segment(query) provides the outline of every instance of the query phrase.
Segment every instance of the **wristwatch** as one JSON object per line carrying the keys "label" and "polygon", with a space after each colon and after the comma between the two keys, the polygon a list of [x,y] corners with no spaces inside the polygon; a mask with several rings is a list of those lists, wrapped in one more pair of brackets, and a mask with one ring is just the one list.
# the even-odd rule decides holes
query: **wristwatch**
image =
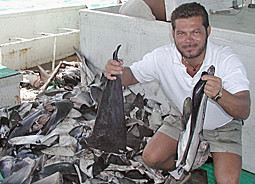
{"label": "wristwatch", "polygon": [[217,102],[222,96],[222,92],[223,88],[221,86],[220,92],[219,90],[218,94],[212,99]]}

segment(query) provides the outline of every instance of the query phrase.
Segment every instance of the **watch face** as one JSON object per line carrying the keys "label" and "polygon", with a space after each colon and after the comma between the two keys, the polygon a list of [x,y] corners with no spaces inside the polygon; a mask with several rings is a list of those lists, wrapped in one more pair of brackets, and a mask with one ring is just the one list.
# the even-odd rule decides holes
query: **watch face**
{"label": "watch face", "polygon": [[215,101],[219,100],[222,96],[222,87],[221,89],[218,93],[213,99]]}
{"label": "watch face", "polygon": [[214,99],[217,101],[222,97],[219,95]]}
{"label": "watch face", "polygon": [[221,98],[222,94],[218,93],[220,94],[218,94],[212,99],[215,101],[216,101]]}

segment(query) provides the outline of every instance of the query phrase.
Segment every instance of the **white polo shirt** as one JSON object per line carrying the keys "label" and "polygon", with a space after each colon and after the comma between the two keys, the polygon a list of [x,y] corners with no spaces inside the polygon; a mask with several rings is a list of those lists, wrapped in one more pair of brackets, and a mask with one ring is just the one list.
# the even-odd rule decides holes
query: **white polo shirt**
{"label": "white polo shirt", "polygon": [[[215,65],[215,76],[216,76],[222,79],[223,88],[227,91],[233,94],[245,90],[249,90],[249,83],[246,71],[240,60],[239,56],[235,54],[231,48],[227,46],[213,44],[208,40],[205,58],[201,67],[194,77],[191,77],[186,71],[186,67],[181,61],[181,55],[175,46],[175,44],[164,46],[156,49],[150,53],[146,54],[141,61],[134,63],[130,68],[134,76],[140,83],[144,83],[153,81],[157,81],[161,84],[164,91],[168,98],[172,100],[178,109],[182,112],[184,100],[188,97],[192,97],[193,88],[200,78],[202,72],[207,70],[211,65]],[[204,129],[212,130],[225,124],[231,121],[233,118],[222,109],[219,104],[208,98],[204,125]]]}

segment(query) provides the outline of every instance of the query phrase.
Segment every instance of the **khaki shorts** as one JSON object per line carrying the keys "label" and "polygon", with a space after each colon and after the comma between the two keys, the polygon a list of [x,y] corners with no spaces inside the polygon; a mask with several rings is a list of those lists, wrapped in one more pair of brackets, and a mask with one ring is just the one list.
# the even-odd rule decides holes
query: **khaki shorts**
{"label": "khaki shorts", "polygon": [[[234,119],[232,121],[221,127],[217,128],[213,130],[203,130],[203,134],[206,140],[209,142],[210,146],[210,152],[224,152],[233,153],[242,156],[242,143],[241,139],[242,133],[242,122],[243,121]],[[157,130],[163,133],[176,140],[178,140],[180,132],[181,132],[181,118],[172,116],[165,121],[164,120],[163,125]]]}

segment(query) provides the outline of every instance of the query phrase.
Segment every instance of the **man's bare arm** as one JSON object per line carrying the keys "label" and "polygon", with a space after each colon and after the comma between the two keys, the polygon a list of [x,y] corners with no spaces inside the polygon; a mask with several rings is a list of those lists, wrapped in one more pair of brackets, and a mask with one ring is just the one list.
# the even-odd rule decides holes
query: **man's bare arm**
{"label": "man's bare arm", "polygon": [[110,80],[116,80],[116,77],[111,75],[122,75],[122,84],[123,86],[127,86],[132,85],[138,83],[138,81],[137,81],[129,67],[123,67],[123,61],[118,62],[114,60],[109,60],[105,66],[105,71],[104,73],[106,77]]}
{"label": "man's bare arm", "polygon": [[135,78],[130,68],[128,67],[124,67],[122,75],[122,85],[125,86],[133,85],[139,83],[137,79]]}
{"label": "man's bare arm", "polygon": [[165,3],[164,0],[144,0],[144,1],[150,8],[152,12],[156,18],[156,20],[166,21]]}
{"label": "man's bare arm", "polygon": [[235,118],[240,119],[246,119],[249,117],[250,111],[250,95],[249,91],[242,91],[235,94],[232,94],[223,89],[222,96],[222,98],[217,101],[218,103],[227,113]]}
{"label": "man's bare arm", "polygon": [[[222,92],[222,96],[217,102],[225,111],[226,112],[231,116],[238,119],[246,119],[249,117],[250,111],[250,106],[251,104],[250,99],[250,95],[249,91],[241,91],[237,93],[233,94],[232,94],[227,91],[223,89]],[[213,99],[218,93],[222,87],[222,82],[220,78],[210,75],[204,75],[202,78],[203,80],[207,80],[207,82],[204,89],[205,93],[208,97]]]}

